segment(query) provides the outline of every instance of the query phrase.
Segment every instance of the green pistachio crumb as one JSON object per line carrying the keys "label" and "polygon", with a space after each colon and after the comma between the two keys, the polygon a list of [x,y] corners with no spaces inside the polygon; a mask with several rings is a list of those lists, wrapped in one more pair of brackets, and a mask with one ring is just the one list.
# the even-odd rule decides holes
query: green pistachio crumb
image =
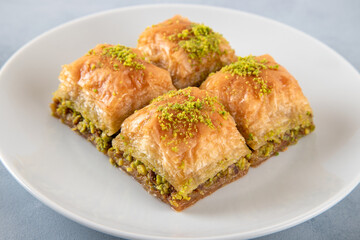
{"label": "green pistachio crumb", "polygon": [[221,34],[215,32],[209,27],[202,24],[192,23],[189,29],[185,29],[178,33],[168,36],[169,41],[178,41],[178,45],[182,48],[187,52],[190,59],[198,59],[206,56],[212,53],[225,54],[225,52],[221,52],[219,47],[221,42]]}
{"label": "green pistachio crumb", "polygon": [[267,69],[266,65],[256,60],[254,56],[250,55],[251,56],[243,57],[238,57],[238,61],[228,65],[222,68],[221,71],[230,73],[233,75],[238,75],[243,77],[246,76],[254,76],[258,77],[262,69]]}
{"label": "green pistachio crumb", "polygon": [[110,165],[111,164],[115,166],[116,164],[115,160],[113,158],[109,158]]}
{"label": "green pistachio crumb", "polygon": [[73,124],[76,124],[74,125],[78,124],[82,117],[80,116],[82,115],[78,115],[73,119],[72,123],[73,121]]}
{"label": "green pistachio crumb", "polygon": [[81,122],[77,125],[78,129],[81,133],[84,133],[87,129],[87,124],[83,121]]}
{"label": "green pistachio crumb", "polygon": [[122,166],[124,163],[123,159],[121,158],[119,158],[116,163],[118,166]]}
{"label": "green pistachio crumb", "polygon": [[163,183],[163,179],[160,175],[156,175],[156,184],[158,184],[158,185],[162,183]]}
{"label": "green pistachio crumb", "polygon": [[139,174],[144,175],[148,174],[147,173],[147,171],[144,165],[142,164],[141,164],[137,166],[137,170]]}
{"label": "green pistachio crumb", "polygon": [[169,203],[173,206],[178,207],[179,206],[177,202],[173,200],[169,200]]}
{"label": "green pistachio crumb", "polygon": [[131,161],[130,167],[134,169],[137,167],[135,161],[133,161],[132,163]]}
{"label": "green pistachio crumb", "polygon": [[259,96],[262,96],[271,93],[271,88],[267,85],[267,81],[262,77],[261,78],[260,74],[262,70],[267,69],[277,70],[280,66],[276,64],[275,66],[267,65],[268,61],[265,59],[260,60],[256,60],[254,56],[250,55],[245,57],[238,57],[238,61],[228,65],[222,68],[220,71],[230,73],[232,76],[237,75],[243,77],[252,76],[255,84],[253,89],[259,89]]}
{"label": "green pistachio crumb", "polygon": [[280,67],[279,66],[277,63],[276,65],[270,66],[268,66],[269,69],[273,69],[276,70]]}
{"label": "green pistachio crumb", "polygon": [[248,141],[250,141],[254,140],[254,137],[252,133],[249,133],[248,136]]}
{"label": "green pistachio crumb", "polygon": [[131,155],[127,155],[125,158],[126,160],[131,162],[132,160],[132,156]]}
{"label": "green pistachio crumb", "polygon": [[140,161],[136,159],[137,160],[133,161],[135,167],[136,167],[141,164],[142,164],[141,161]]}
{"label": "green pistachio crumb", "polygon": [[89,122],[90,131],[93,135],[95,132],[95,127],[93,123],[91,122]]}
{"label": "green pistachio crumb", "polygon": [[[137,58],[137,54],[133,52],[134,51],[130,48],[126,47],[122,45],[113,45],[115,46],[104,47],[102,52],[102,56],[103,55],[110,57],[114,60],[118,60],[122,65],[139,70],[145,69],[145,66],[136,59]],[[119,65],[116,63],[113,64],[114,70],[119,70]]]}
{"label": "green pistachio crumb", "polygon": [[[171,91],[153,100],[152,103],[164,101],[165,102],[157,104],[158,119],[159,125],[162,131],[164,131],[160,136],[162,141],[166,140],[172,151],[176,152],[178,151],[177,144],[181,141],[188,143],[187,139],[194,137],[198,130],[198,125],[203,124],[212,129],[220,128],[221,126],[218,122],[216,127],[212,119],[213,119],[213,114],[218,114],[226,120],[228,115],[223,105],[219,102],[217,98],[208,95],[201,97],[196,97],[192,95],[191,88],[188,88],[175,91]],[[165,101],[165,100],[176,99],[173,101]]]}

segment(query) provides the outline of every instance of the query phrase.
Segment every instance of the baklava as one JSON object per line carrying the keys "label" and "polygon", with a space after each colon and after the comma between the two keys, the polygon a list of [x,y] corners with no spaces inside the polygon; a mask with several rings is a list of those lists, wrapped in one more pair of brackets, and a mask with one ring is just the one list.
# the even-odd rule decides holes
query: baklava
{"label": "baklava", "polygon": [[313,116],[313,112],[307,99],[304,95],[297,81],[285,68],[280,65],[269,55],[263,55],[258,57],[251,56],[243,57],[239,57],[236,62],[224,67],[216,73],[208,77],[206,81],[201,85],[201,89],[207,90],[219,98],[220,101],[234,118],[239,130],[246,140],[247,144],[253,152],[250,158],[250,162],[252,166],[256,166],[273,155],[281,151],[285,150],[288,145],[295,143],[301,137],[308,134],[314,130]]}
{"label": "baklava", "polygon": [[100,151],[106,153],[111,144],[112,138],[119,132],[122,122],[136,110],[141,108],[148,104],[152,99],[169,91],[176,89],[172,84],[170,75],[167,71],[145,61],[139,50],[119,45],[99,44],[85,55],[72,63],[63,66],[59,77],[60,83],[58,89],[53,95],[53,101],[51,108],[54,116],[60,118],[63,122],[95,144]]}
{"label": "baklava", "polygon": [[171,206],[175,210],[180,211],[215,191],[219,188],[233,181],[246,174],[250,165],[246,157],[251,152],[248,148],[244,139],[237,129],[234,120],[221,103],[206,91],[194,87],[175,91],[171,91],[153,100],[151,104],[142,109],[137,111],[123,122],[120,134],[113,141],[112,147],[109,151],[110,161],[115,165],[121,168],[131,175],[150,193]]}
{"label": "baklava", "polygon": [[146,58],[156,65],[168,70],[170,73],[175,87],[180,88],[184,88],[190,86],[198,86],[205,80],[209,73],[217,71],[222,67],[237,60],[234,51],[230,46],[227,40],[220,34],[214,31],[209,27],[202,24],[194,23],[183,17],[177,15],[172,18],[153,26],[149,27],[139,36],[137,47],[146,54]]}

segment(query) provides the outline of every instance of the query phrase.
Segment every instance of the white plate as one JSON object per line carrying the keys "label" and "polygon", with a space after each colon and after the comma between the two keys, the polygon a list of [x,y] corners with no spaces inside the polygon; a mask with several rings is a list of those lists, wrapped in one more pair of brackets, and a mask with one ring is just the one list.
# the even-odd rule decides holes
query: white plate
{"label": "white plate", "polygon": [[[356,105],[360,103],[360,77],[356,70],[339,55],[318,41],[298,31],[277,22],[247,13],[213,7],[177,5],[156,5],[119,9],[90,16],[63,25],[40,36],[19,50],[4,66],[0,74],[0,150],[3,163],[16,179],[37,198],[60,213],[89,227],[121,237],[154,239],[167,238],[210,238],[214,239],[255,237],[284,229],[307,220],[326,210],[342,199],[358,184],[360,177],[360,108]],[[226,37],[239,55],[270,53],[297,78],[315,113],[316,131],[303,139],[299,143],[255,169],[251,169],[248,175],[238,181],[227,186],[181,213],[174,212],[166,205],[146,193],[139,184],[109,164],[106,157],[97,151],[93,146],[50,115],[49,105],[52,95],[58,84],[57,78],[62,64],[69,63],[82,55],[98,43],[111,43],[135,46],[138,35],[148,26],[171,17],[176,14],[187,16],[193,21],[205,23]]]}

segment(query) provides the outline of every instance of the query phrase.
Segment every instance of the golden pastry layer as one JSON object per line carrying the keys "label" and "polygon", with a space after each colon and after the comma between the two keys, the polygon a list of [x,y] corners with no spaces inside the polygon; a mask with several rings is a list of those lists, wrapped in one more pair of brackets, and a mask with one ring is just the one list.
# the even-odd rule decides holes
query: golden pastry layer
{"label": "golden pastry layer", "polygon": [[148,104],[154,98],[170,90],[175,89],[171,82],[171,78],[168,72],[145,61],[140,51],[120,45],[99,44],[82,57],[70,64],[64,65],[59,77],[60,83],[58,89],[54,94],[54,101],[59,102],[66,101],[68,107],[78,112],[98,129],[110,136],[119,131],[122,121],[136,110]]}
{"label": "golden pastry layer", "polygon": [[291,140],[292,137],[294,142],[298,137],[310,133],[314,128],[312,117],[312,110],[297,81],[285,68],[280,65],[269,55],[264,55],[258,57],[248,56],[243,58],[239,56],[238,61],[222,68],[221,70],[207,78],[200,88],[209,91],[213,94],[218,97],[220,101],[235,119],[238,129],[245,138],[248,145],[251,149],[269,157],[271,154],[276,152],[274,146],[283,145],[279,150],[284,149],[284,145],[282,142]]}
{"label": "golden pastry layer", "polygon": [[251,152],[246,145],[244,139],[238,131],[233,119],[219,102],[207,92],[196,88],[187,88],[182,90],[172,91],[155,99],[150,105],[136,112],[124,121],[121,128],[121,133],[113,141],[113,148],[123,152],[125,157],[130,156],[143,164],[167,181],[176,190],[172,195],[173,200],[190,200],[189,195],[197,188],[223,170],[243,159],[245,166],[247,162],[244,157]]}
{"label": "golden pastry layer", "polygon": [[172,18],[146,29],[140,36],[138,40],[138,47],[147,56],[145,57],[158,66],[168,70],[170,72],[174,85],[178,88],[184,88],[190,86],[198,86],[205,80],[209,73],[219,70],[221,67],[237,60],[233,50],[226,39],[220,34],[215,32],[210,28],[202,24],[193,23],[186,18],[177,15]]}

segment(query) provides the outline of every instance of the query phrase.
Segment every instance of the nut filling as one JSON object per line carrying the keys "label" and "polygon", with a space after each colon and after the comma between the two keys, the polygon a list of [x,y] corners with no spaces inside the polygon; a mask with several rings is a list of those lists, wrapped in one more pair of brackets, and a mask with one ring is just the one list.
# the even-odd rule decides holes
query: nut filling
{"label": "nut filling", "polygon": [[173,188],[162,176],[158,175],[151,169],[138,160],[134,159],[131,155],[127,155],[111,146],[111,141],[117,134],[108,137],[102,130],[96,128],[89,120],[84,118],[80,113],[73,109],[70,101],[66,101],[59,99],[55,99],[51,106],[53,116],[59,118],[62,122],[71,127],[71,129],[87,139],[95,145],[98,150],[106,154],[110,157],[110,163],[119,168],[131,176],[142,185],[144,189],[154,196],[167,203],[176,211],[180,211],[192,205],[198,201],[214,192],[218,189],[230,183],[247,174],[250,164],[246,158],[242,158],[227,168],[219,172],[213,177],[209,179],[204,183],[200,185],[193,191],[189,194],[185,196]]}
{"label": "nut filling", "polygon": [[114,148],[109,148],[108,154],[110,157],[109,161],[113,165],[121,169],[131,176],[142,185],[145,190],[162,201],[168,204],[177,211],[180,211],[192,205],[198,201],[214,192],[218,189],[230,183],[247,174],[250,164],[247,159],[243,158],[239,159],[238,161],[227,168],[219,172],[213,177],[209,179],[204,183],[200,185],[193,191],[189,195],[185,196],[175,190],[162,176],[158,175],[150,168],[146,166],[140,161],[135,159],[129,155],[125,155],[120,151]]}
{"label": "nut filling", "polygon": [[111,146],[111,140],[119,133],[116,133],[110,137],[106,133],[101,130],[96,128],[92,122],[84,118],[80,113],[73,109],[71,101],[67,101],[59,99],[54,99],[54,102],[50,106],[52,111],[52,115],[60,119],[64,123],[70,127],[74,131],[78,133],[89,141],[93,143],[100,152],[107,153],[107,151]]}
{"label": "nut filling", "polygon": [[247,156],[248,159],[252,167],[256,167],[266,160],[273,156],[277,156],[279,151],[285,151],[289,145],[295,145],[300,138],[309,134],[316,128],[312,123],[306,127],[300,127],[296,129],[292,129],[285,132],[282,137],[277,138],[273,140],[267,141],[267,143],[256,150],[252,150],[251,156]]}

